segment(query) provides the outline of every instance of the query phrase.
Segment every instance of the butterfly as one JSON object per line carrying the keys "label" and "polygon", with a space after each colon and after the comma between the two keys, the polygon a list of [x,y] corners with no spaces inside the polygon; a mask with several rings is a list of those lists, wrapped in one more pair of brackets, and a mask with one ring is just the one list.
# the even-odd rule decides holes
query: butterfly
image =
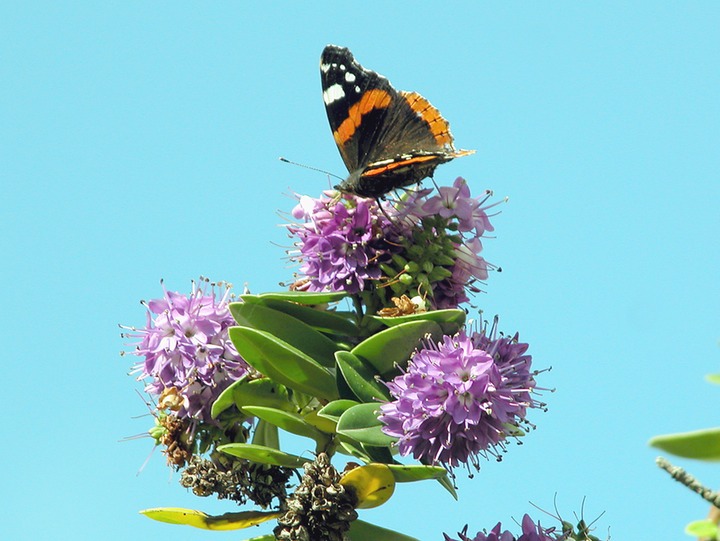
{"label": "butterfly", "polygon": [[320,66],[323,98],[332,133],[342,158],[350,174],[335,189],[369,198],[379,198],[393,190],[419,183],[423,179],[432,175],[436,167],[455,158],[472,154],[475,150],[455,150],[448,123],[436,108],[417,92],[396,91],[386,78],[373,71],[366,69],[356,61],[349,49],[329,44],[322,52]]}

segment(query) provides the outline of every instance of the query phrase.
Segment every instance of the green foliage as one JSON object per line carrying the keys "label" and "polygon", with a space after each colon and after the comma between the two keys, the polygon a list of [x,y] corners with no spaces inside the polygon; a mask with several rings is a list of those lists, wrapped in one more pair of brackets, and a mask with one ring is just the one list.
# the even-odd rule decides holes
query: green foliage
{"label": "green foliage", "polygon": [[234,443],[219,446],[217,450],[226,454],[251,461],[256,463],[293,468],[300,468],[308,459],[289,454],[270,447],[254,444]]}
{"label": "green foliage", "polygon": [[657,436],[653,437],[649,442],[650,445],[677,456],[708,461],[716,461],[720,460],[720,428],[709,429],[689,432]]}
{"label": "green foliage", "polygon": [[333,371],[321,365],[310,356],[268,332],[240,326],[229,328],[229,335],[236,348],[245,361],[263,374],[292,389],[328,400],[338,398],[338,393]]}
{"label": "green foliage", "polygon": [[717,539],[719,534],[718,525],[711,520],[706,519],[689,523],[685,528],[685,533],[691,536],[707,540],[713,540]]}
{"label": "green foliage", "polygon": [[442,335],[441,327],[433,321],[412,321],[393,326],[368,338],[351,350],[352,354],[367,361],[380,374],[385,378],[397,373],[397,366],[406,366],[414,351],[421,345],[421,341],[429,335],[432,339],[439,340]]}

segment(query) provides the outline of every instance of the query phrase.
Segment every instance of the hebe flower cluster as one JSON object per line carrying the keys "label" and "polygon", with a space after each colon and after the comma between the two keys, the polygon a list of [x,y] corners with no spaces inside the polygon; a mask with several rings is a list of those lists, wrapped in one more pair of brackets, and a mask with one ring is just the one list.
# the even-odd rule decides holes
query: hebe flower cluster
{"label": "hebe flower cluster", "polygon": [[543,406],[530,395],[535,386],[535,381],[530,371],[531,357],[524,354],[528,346],[517,342],[517,336],[512,339],[487,336],[485,331],[468,336],[464,331],[454,336],[446,336],[439,342],[428,341],[425,347],[416,352],[405,372],[387,384],[394,401],[382,405],[380,419],[385,425],[382,430],[389,435],[399,438],[398,448],[401,455],[411,454],[416,458],[428,463],[438,463],[451,467],[469,463],[479,470],[478,455],[493,455],[498,457],[506,439],[514,430],[527,425],[525,418],[527,408]]}
{"label": "hebe flower cluster", "polygon": [[395,236],[391,228],[389,220],[376,201],[347,195],[340,197],[326,195],[318,199],[301,195],[299,204],[292,211],[293,218],[305,220],[302,225],[288,225],[289,232],[298,238],[298,251],[292,258],[301,261],[301,272],[307,279],[304,289],[311,291],[346,291],[350,293],[357,293],[364,290],[368,281],[381,279],[382,273],[379,265],[394,249],[392,241]]}
{"label": "hebe flower cluster", "polygon": [[467,525],[462,532],[458,533],[460,539],[456,540],[443,533],[445,541],[561,541],[565,538],[562,534],[556,533],[554,528],[546,529],[541,527],[539,522],[536,524],[529,515],[525,514],[522,520],[522,533],[518,538],[508,530],[501,531],[503,526],[499,521],[496,526],[488,532],[480,532],[473,538],[467,537]]}
{"label": "hebe flower cluster", "polygon": [[483,206],[489,194],[481,199],[472,198],[466,181],[458,177],[452,187],[440,187],[437,195],[430,197],[431,189],[412,192],[393,204],[332,192],[318,200],[303,195],[293,212],[293,217],[304,222],[287,226],[291,234],[298,239],[292,258],[300,262],[302,277],[295,287],[310,291],[343,291],[354,293],[385,287],[397,297],[403,295],[428,297],[434,309],[453,308],[469,300],[467,292],[478,292],[475,282],[487,279],[489,264],[479,255],[482,249],[481,236],[493,229],[486,212],[489,206]]}
{"label": "hebe flower cluster", "polygon": [[[141,339],[132,353],[144,359],[135,365],[133,373],[139,373],[137,380],[148,380],[145,390],[152,395],[177,396],[179,400],[174,409],[178,418],[211,422],[210,409],[215,399],[234,381],[246,374],[249,367],[239,355],[228,337],[228,328],[236,323],[227,308],[231,289],[223,284],[210,284],[206,281],[201,289],[193,282],[192,292],[188,295],[164,290],[164,297],[144,303],[147,309],[146,324],[142,330],[133,328],[124,336]],[[225,289],[219,299],[216,294],[216,287]]]}

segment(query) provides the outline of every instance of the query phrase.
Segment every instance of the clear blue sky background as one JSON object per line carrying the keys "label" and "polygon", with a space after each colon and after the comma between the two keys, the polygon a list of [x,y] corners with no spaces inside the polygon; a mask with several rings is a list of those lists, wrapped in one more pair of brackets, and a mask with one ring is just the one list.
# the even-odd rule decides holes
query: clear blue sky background
{"label": "clear blue sky background", "polygon": [[[606,511],[597,534],[615,539],[681,539],[684,522],[704,516],[707,505],[659,472],[646,442],[651,435],[716,425],[719,389],[703,382],[704,374],[720,371],[719,279],[720,182],[720,4],[715,2],[325,3],[133,2],[4,2],[0,8],[0,199],[4,343],[2,540],[241,539],[270,531],[266,526],[243,533],[206,532],[155,523],[137,514],[140,508],[183,505],[221,514],[232,506],[188,496],[157,452],[143,472],[136,475],[151,448],[151,440],[118,441],[144,431],[151,421],[134,388],[117,323],[142,325],[145,313],[137,301],[161,295],[160,278],[173,290],[187,291],[198,274],[248,285],[256,292],[276,290],[293,272],[283,259],[286,241],[277,212],[291,209],[290,191],[317,194],[329,184],[325,175],[278,163],[279,155],[345,174],[327,124],[319,89],[318,56],[327,42],[349,46],[363,64],[388,76],[397,88],[420,91],[449,118],[459,147],[478,149],[478,154],[440,167],[435,178],[443,184],[463,174],[477,195],[487,187],[511,199],[494,221],[498,239],[486,241],[486,257],[504,270],[492,276],[477,304],[529,342],[537,365],[554,367],[540,382],[558,391],[546,396],[551,411],[533,416],[539,428],[500,463],[487,463],[471,481],[460,474],[460,503],[433,484],[402,486],[388,505],[364,513],[363,518],[429,541],[470,523],[472,532],[531,510],[528,500],[551,510],[554,493],[568,518],[586,496],[586,518]],[[678,460],[713,488],[719,486],[718,467]]]}

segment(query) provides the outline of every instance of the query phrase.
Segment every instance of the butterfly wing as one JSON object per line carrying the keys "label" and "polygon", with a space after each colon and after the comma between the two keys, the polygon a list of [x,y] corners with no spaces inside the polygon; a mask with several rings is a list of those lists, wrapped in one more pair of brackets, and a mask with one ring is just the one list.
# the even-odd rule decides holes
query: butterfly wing
{"label": "butterfly wing", "polygon": [[348,49],[329,44],[323,51],[320,64],[323,98],[333,135],[343,160],[349,172],[353,172],[363,167],[376,157],[379,142],[392,114],[393,106],[398,100],[398,94],[392,87],[387,79],[373,71],[364,69],[355,59]]}
{"label": "butterfly wing", "polygon": [[436,108],[417,92],[397,92],[385,77],[360,65],[347,48],[329,45],[322,52],[320,67],[324,102],[334,138],[350,175],[338,188],[367,197],[378,197],[394,189],[415,183],[432,174],[436,166],[457,157],[467,155],[475,151],[455,151],[448,123]]}

